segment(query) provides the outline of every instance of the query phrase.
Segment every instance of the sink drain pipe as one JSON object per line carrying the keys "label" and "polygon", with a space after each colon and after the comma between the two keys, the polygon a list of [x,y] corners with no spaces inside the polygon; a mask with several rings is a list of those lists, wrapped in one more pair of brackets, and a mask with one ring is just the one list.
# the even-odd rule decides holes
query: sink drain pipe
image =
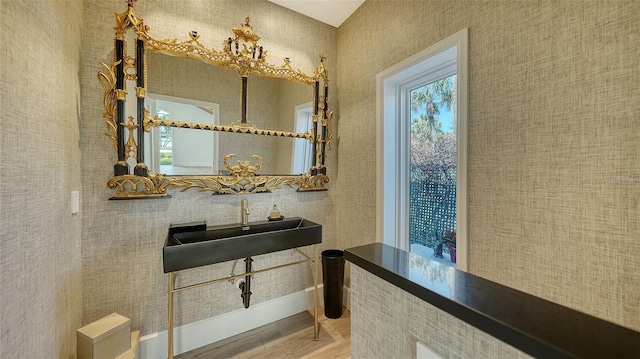
{"label": "sink drain pipe", "polygon": [[[239,288],[240,288],[242,292],[241,296],[243,300],[244,308],[249,308],[250,304],[250,297],[252,293],[250,290],[251,288],[251,275],[246,275],[244,282],[239,284]],[[252,272],[252,265],[253,259],[250,257],[248,257],[244,260],[246,269],[245,268],[245,273],[248,273]]]}

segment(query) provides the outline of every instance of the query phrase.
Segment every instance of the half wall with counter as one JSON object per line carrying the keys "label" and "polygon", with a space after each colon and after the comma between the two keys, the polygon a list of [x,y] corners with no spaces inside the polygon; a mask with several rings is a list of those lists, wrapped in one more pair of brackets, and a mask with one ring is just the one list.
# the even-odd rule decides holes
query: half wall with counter
{"label": "half wall with counter", "polygon": [[539,357],[550,358],[640,358],[640,333],[554,303],[401,250],[379,243],[374,243],[345,250],[345,259],[351,262],[351,294],[352,358],[388,358],[392,357],[415,358],[418,343],[442,358],[521,358]]}

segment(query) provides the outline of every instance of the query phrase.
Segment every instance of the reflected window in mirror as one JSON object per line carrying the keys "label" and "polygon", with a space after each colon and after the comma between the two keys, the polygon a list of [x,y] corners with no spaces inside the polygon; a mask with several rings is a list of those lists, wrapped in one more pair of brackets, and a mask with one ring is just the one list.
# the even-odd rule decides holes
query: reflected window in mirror
{"label": "reflected window in mirror", "polygon": [[[298,138],[294,139],[292,159],[292,164],[291,173],[296,174],[305,173],[311,167],[313,154],[313,148],[311,143],[305,139]],[[294,132],[305,132],[312,127],[313,121],[313,117],[312,103],[308,103],[302,105],[296,106],[295,113],[295,117]]]}
{"label": "reflected window in mirror", "polygon": [[[204,131],[181,128],[159,126],[151,129],[147,135],[148,141],[144,141],[148,168],[154,173],[162,173],[166,175],[214,175],[220,173],[218,132],[213,131]],[[157,116],[163,120],[187,121],[213,125],[219,123],[219,105],[214,103],[161,95],[149,94],[146,106],[151,116]]]}

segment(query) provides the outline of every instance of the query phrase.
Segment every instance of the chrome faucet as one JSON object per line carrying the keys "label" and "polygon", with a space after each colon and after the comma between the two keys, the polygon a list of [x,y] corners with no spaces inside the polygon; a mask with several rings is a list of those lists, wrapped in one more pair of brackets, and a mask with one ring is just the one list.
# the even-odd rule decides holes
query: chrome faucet
{"label": "chrome faucet", "polygon": [[246,199],[242,199],[244,200],[241,200],[241,224],[244,226],[248,225],[248,217],[250,213],[248,206],[248,202]]}

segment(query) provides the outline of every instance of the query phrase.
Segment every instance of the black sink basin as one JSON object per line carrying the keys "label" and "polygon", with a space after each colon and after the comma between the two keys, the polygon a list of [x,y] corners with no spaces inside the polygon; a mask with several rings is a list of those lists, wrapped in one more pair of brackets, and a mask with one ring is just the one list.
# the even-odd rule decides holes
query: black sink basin
{"label": "black sink basin", "polygon": [[277,221],[268,221],[250,222],[246,227],[239,224],[212,226],[207,227],[204,222],[181,225],[172,225],[163,248],[163,264],[165,273],[217,263],[242,258],[320,243],[322,242],[322,225],[299,217],[292,217]]}

